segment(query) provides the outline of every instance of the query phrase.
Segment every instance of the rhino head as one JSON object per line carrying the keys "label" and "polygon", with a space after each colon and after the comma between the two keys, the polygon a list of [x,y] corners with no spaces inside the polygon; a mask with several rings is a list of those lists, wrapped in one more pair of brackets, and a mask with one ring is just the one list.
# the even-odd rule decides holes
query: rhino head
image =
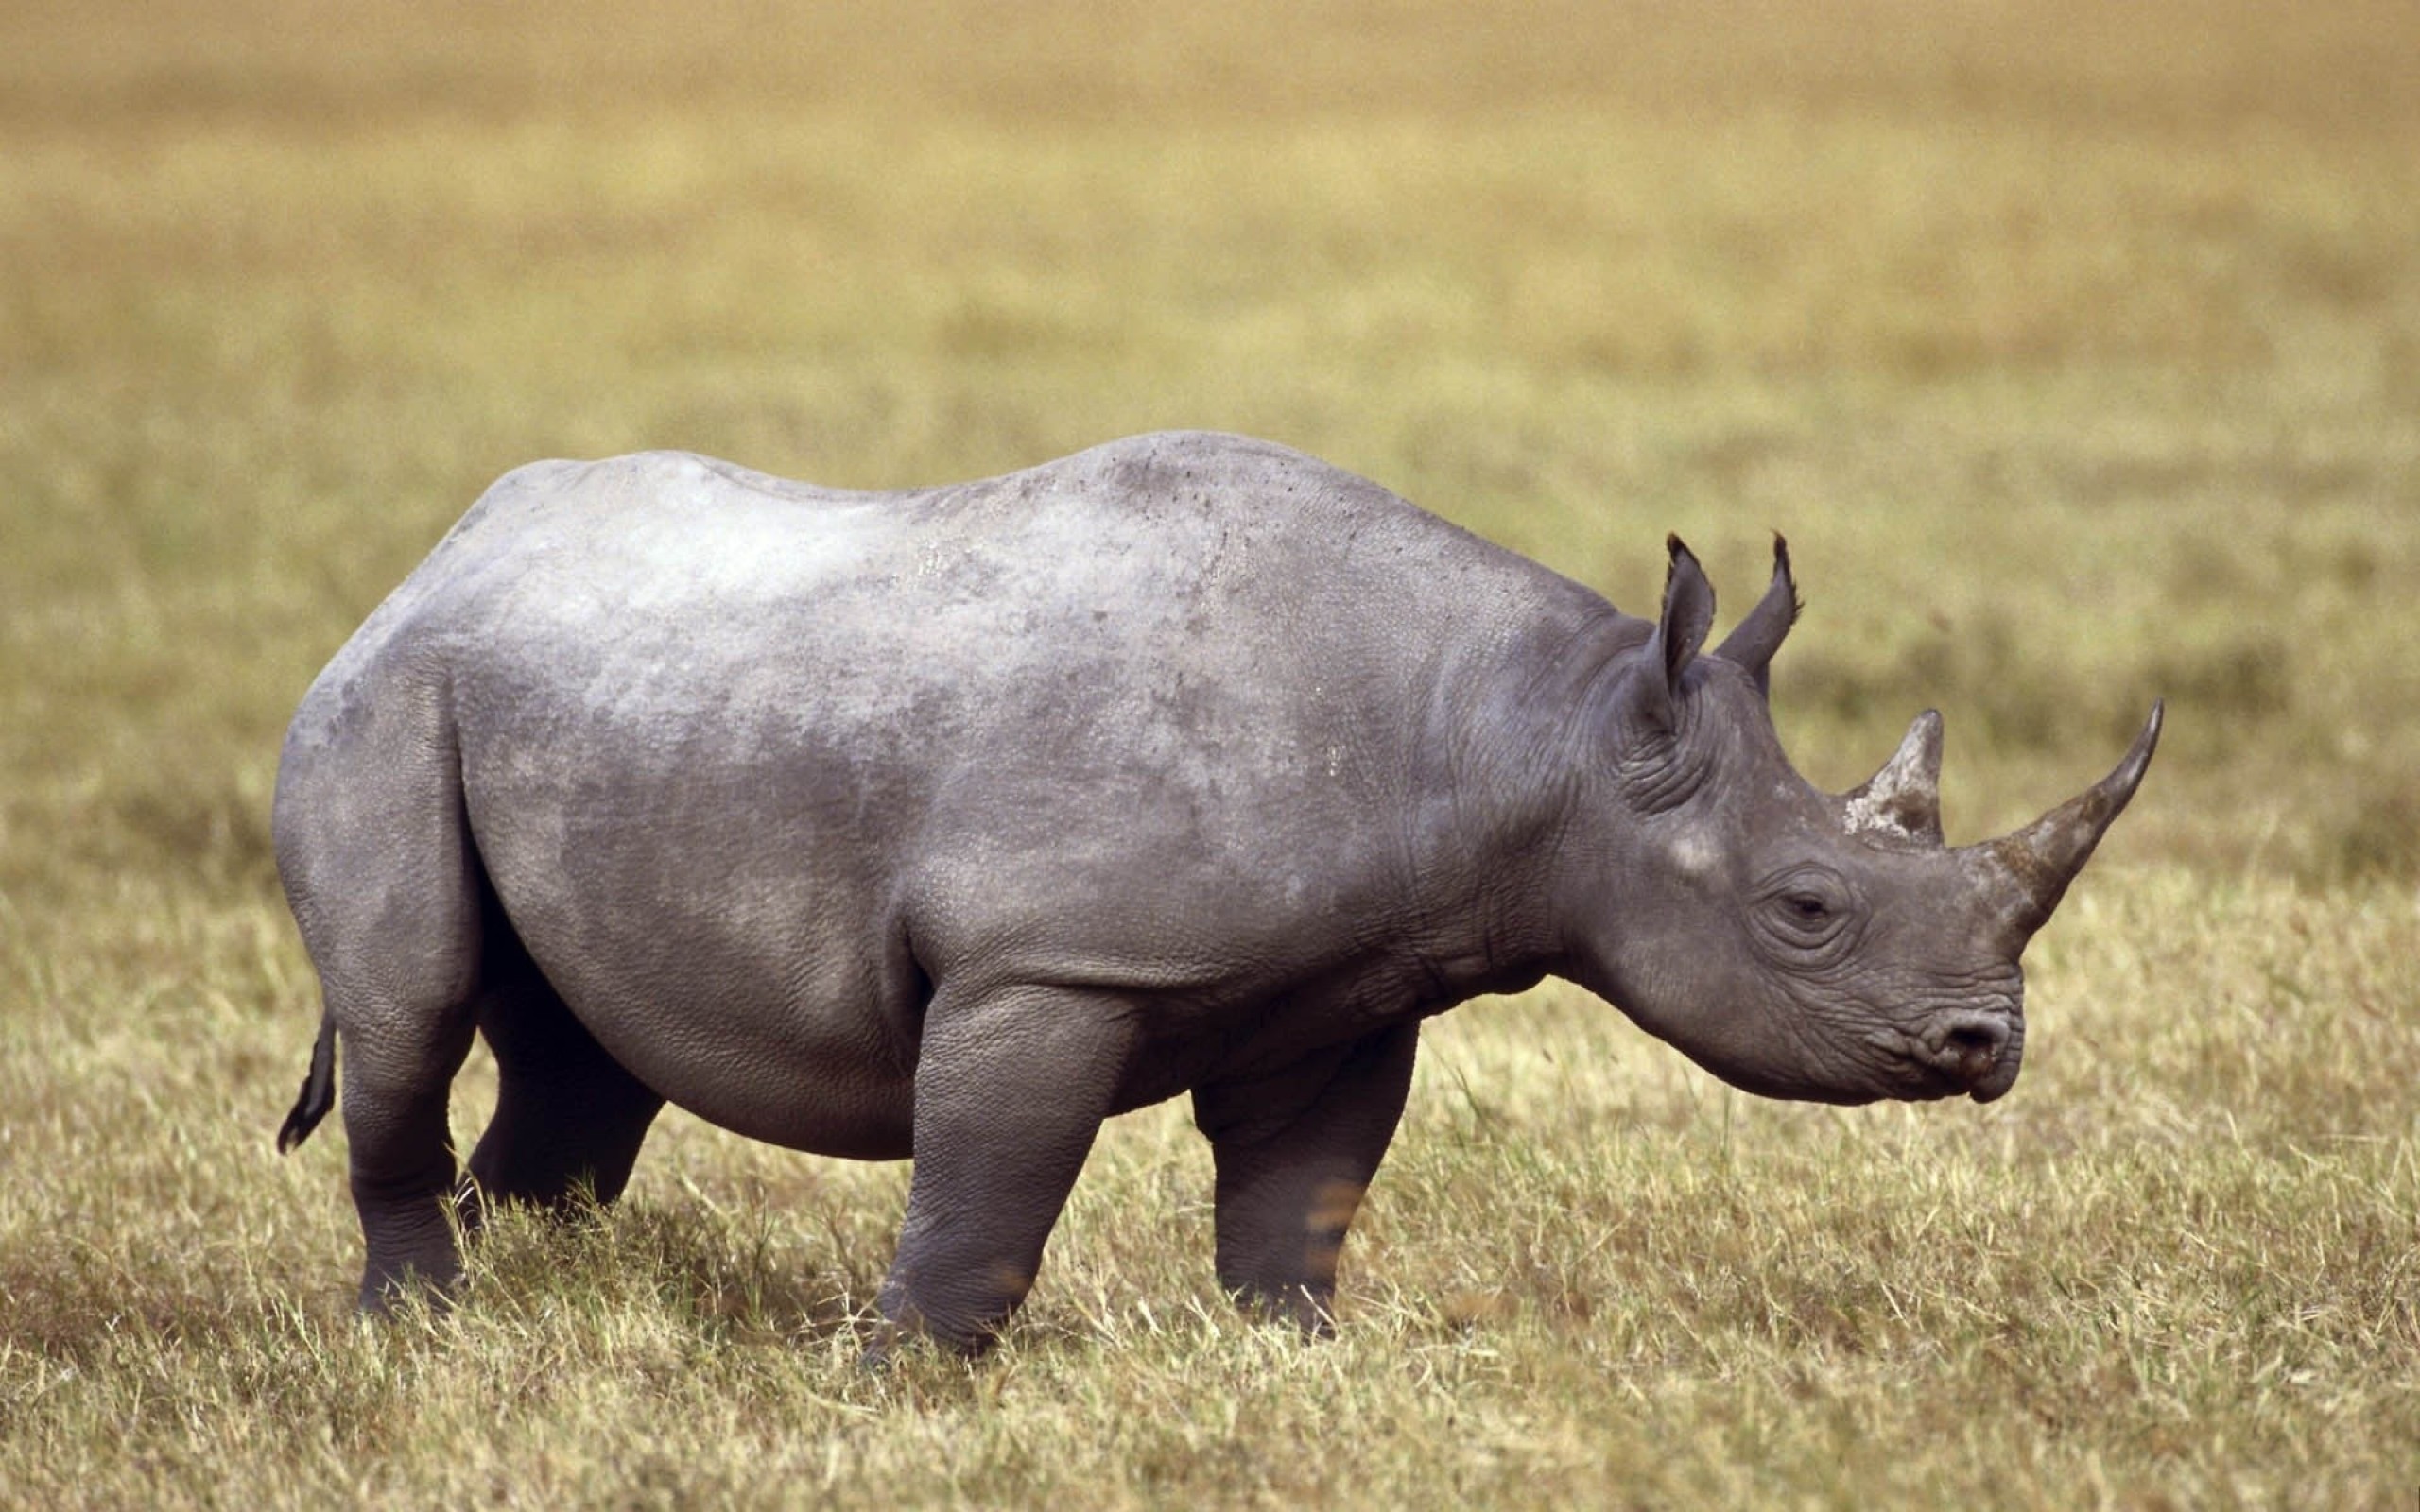
{"label": "rhino head", "polygon": [[1716,651],[1700,654],[1714,619],[1714,593],[1697,561],[1675,538],[1660,616],[1648,643],[1620,657],[1590,716],[1601,758],[1564,852],[1586,902],[1570,943],[1582,981],[1725,1081],[1758,1094],[1840,1103],[2005,1094],[2018,1075],[2024,1042],[2022,954],[2141,781],[2161,730],[2159,704],[2118,768],[2083,794],[2006,837],[1955,849],[1945,846],[1937,801],[1943,723],[1931,710],[1916,716],[1898,750],[1869,782],[1842,796],[1821,793],[1798,775],[1783,753],[1768,711],[1768,665],[1799,610],[1785,544],[1777,539],[1772,589]]}

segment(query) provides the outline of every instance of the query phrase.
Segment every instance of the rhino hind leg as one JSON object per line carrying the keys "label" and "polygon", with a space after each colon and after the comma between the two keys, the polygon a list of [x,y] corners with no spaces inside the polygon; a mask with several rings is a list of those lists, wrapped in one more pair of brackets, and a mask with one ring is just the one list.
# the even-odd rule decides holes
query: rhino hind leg
{"label": "rhino hind leg", "polygon": [[450,1086],[468,1054],[475,1028],[477,932],[466,849],[459,854],[424,856],[404,887],[354,895],[333,889],[321,891],[329,914],[360,914],[328,929],[313,954],[322,961],[322,989],[343,1047],[341,1113],[347,1138],[350,1182],[367,1249],[358,1299],[364,1311],[384,1312],[397,1295],[423,1286],[449,1289],[460,1276],[456,1207],[458,1174],[449,1124]]}
{"label": "rhino hind leg", "polygon": [[[420,1287],[449,1288],[460,1276],[456,1199],[458,1174],[448,1118],[451,1085],[472,1044],[481,971],[480,868],[464,814],[455,747],[440,688],[373,667],[352,682],[321,680],[298,714],[280,770],[274,827],[280,873],[320,982],[327,1018],[341,1054],[340,1099],[351,1186],[366,1246],[358,1300],[365,1311],[384,1312],[398,1295]],[[323,1108],[317,1054],[293,1129],[298,1139]]]}
{"label": "rhino hind leg", "polygon": [[609,1204],[620,1196],[663,1099],[614,1060],[572,1013],[536,966],[491,897],[486,914],[486,963],[477,1011],[478,1028],[498,1061],[499,1088],[495,1110],[469,1162],[475,1191],[481,1199],[526,1202],[558,1212],[570,1211],[584,1197]]}
{"label": "rhino hind leg", "polygon": [[364,1312],[384,1313],[399,1296],[425,1286],[444,1293],[460,1279],[460,1256],[455,1230],[456,1162],[447,1125],[449,1082],[469,1044],[467,1016],[460,1035],[424,1046],[417,1060],[425,1074],[398,1081],[349,1074],[343,1097],[351,1186],[367,1249],[357,1301]]}
{"label": "rhino hind leg", "polygon": [[[928,1010],[916,1066],[911,1187],[897,1252],[880,1293],[879,1308],[890,1330],[925,1336],[967,1355],[982,1353],[1033,1285],[1046,1241],[1114,1100],[1133,1040],[1123,1002],[1094,992],[1047,987],[995,989],[975,1002],[957,1002],[944,987]],[[890,1347],[886,1338],[868,1352],[877,1362]]]}
{"label": "rhino hind leg", "polygon": [[1404,1023],[1312,1056],[1265,1078],[1201,1087],[1195,1091],[1195,1122],[1212,1141],[1216,1169],[1216,1271],[1221,1284],[1248,1308],[1319,1334],[1331,1332],[1338,1263],[1345,1234],[1393,1136],[1408,1093],[1417,1043],[1417,1023]]}

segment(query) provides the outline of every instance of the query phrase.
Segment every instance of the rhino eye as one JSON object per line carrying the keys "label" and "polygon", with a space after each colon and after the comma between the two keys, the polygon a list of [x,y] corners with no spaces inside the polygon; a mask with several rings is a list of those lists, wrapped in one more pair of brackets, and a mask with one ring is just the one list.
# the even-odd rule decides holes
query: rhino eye
{"label": "rhino eye", "polygon": [[1779,895],[1775,901],[1785,933],[1803,943],[1819,943],[1831,936],[1841,921],[1840,912],[1824,895],[1801,889],[1794,889]]}
{"label": "rhino eye", "polygon": [[1840,880],[1816,868],[1801,868],[1776,880],[1764,893],[1762,906],[1757,912],[1759,936],[1791,960],[1805,961],[1810,952],[1827,956],[1838,948],[1845,948],[1853,934],[1851,894]]}

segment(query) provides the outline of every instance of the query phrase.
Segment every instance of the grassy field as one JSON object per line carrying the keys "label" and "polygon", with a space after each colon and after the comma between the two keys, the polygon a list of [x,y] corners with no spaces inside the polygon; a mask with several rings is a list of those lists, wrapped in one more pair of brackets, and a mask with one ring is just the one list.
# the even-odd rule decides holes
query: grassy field
{"label": "grassy field", "polygon": [[[346,7],[224,1],[0,9],[0,1505],[1358,1505],[2412,1506],[2420,1494],[2420,13],[2407,4],[1593,4],[906,7]],[[1828,1111],[1737,1097],[1569,988],[1463,1009],[1429,1031],[1407,1124],[1346,1255],[1341,1337],[1314,1346],[1232,1318],[1209,1279],[1209,1158],[1174,1106],[1113,1125],[1078,1192],[1032,1304],[994,1360],[857,1372],[856,1326],[888,1259],[906,1173],[787,1155],[667,1115],[621,1209],[568,1232],[509,1220],[481,1250],[461,1309],[371,1329],[346,1312],[358,1252],[337,1130],[280,1161],[268,1143],[302,1070],[318,1005],[267,856],[267,801],[282,724],[311,674],[491,477],[527,458],[677,445],[830,483],[901,484],[984,474],[1166,424],[1243,429],[1312,450],[1642,608],[1678,529],[1738,612],[1786,530],[1810,607],[1775,674],[1783,735],[1819,783],[1854,783],[1927,704],[1945,713],[1953,840],[2024,818],[2104,770],[2155,693],[2170,730],[2143,795],[2034,950],[2027,1075],[2004,1103]],[[456,1101],[467,1139],[493,1084],[475,1057]]]}

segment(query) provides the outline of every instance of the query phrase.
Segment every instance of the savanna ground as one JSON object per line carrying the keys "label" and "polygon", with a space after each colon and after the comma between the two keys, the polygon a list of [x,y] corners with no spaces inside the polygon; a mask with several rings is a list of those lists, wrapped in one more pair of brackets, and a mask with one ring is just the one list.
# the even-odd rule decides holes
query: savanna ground
{"label": "savanna ground", "polygon": [[[2413,1506],[2420,1490],[2420,30],[2406,4],[1680,4],[890,7],[329,6],[218,1],[0,9],[0,1503],[62,1505],[1702,1504]],[[856,1329],[888,1256],[906,1174],[770,1151],[667,1115],[621,1210],[566,1233],[505,1222],[452,1315],[356,1326],[341,1130],[273,1158],[318,1007],[266,853],[267,803],[282,722],[316,667],[491,477],[524,459],[676,444],[830,483],[902,484],[996,472],[1122,433],[1179,423],[1258,432],[1334,459],[1641,608],[1677,528],[1740,610],[1786,530],[1810,606],[1775,679],[1783,735],[1819,783],[1856,782],[1927,703],[1946,714],[1953,839],[2017,821],[2105,770],[2153,694],[2170,698],[2169,734],[2142,796],[2032,954],[2029,1068],[2004,1103],[1828,1111],[1737,1097],[1572,988],[1470,1007],[1433,1026],[1407,1124],[1347,1253],[1341,1337],[1315,1346],[1233,1318],[1209,1278],[1208,1155],[1173,1106],[1107,1130],[1026,1314],[992,1361],[858,1371]],[[466,1138],[492,1086],[475,1057],[457,1102]]]}

